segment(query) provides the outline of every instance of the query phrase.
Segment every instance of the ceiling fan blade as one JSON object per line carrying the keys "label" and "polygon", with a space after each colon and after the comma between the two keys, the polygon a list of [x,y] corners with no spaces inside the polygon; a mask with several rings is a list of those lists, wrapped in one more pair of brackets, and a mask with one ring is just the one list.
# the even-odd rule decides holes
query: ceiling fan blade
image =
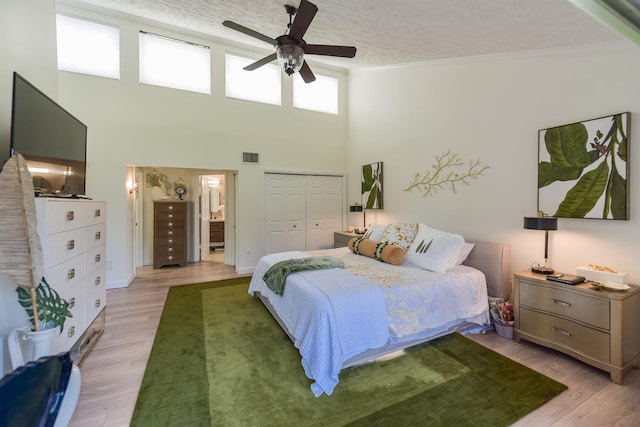
{"label": "ceiling fan blade", "polygon": [[302,39],[318,10],[316,5],[306,0],[301,0],[300,4],[296,12],[295,17],[289,32],[289,36],[299,42]]}
{"label": "ceiling fan blade", "polygon": [[274,53],[257,61],[243,68],[243,69],[248,71],[252,71],[277,59],[277,57],[276,53]]}
{"label": "ceiling fan blade", "polygon": [[222,24],[227,27],[235,30],[250,36],[258,39],[275,46],[277,45],[277,41],[274,39],[258,32],[253,30],[231,21],[225,20]]}
{"label": "ceiling fan blade", "polygon": [[316,80],[315,76],[311,70],[306,60],[305,60],[299,72],[300,75],[306,83],[310,83]]}
{"label": "ceiling fan blade", "polygon": [[356,53],[356,48],[348,46],[322,45],[314,44],[307,44],[304,48],[305,54],[310,54],[332,56],[353,58]]}

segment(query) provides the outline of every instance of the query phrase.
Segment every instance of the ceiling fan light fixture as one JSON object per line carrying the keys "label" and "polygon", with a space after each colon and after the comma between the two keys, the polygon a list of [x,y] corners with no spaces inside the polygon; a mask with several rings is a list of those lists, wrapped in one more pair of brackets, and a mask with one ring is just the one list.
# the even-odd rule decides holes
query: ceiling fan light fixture
{"label": "ceiling fan light fixture", "polygon": [[276,49],[277,60],[282,69],[289,75],[291,75],[299,71],[303,64],[304,60],[304,50],[300,46],[293,44],[280,44]]}

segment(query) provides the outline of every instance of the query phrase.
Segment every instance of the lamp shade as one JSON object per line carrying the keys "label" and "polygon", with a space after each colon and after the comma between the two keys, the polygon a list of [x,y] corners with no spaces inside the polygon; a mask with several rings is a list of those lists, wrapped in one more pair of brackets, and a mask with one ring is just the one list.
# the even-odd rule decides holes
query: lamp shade
{"label": "lamp shade", "polygon": [[524,229],[541,230],[557,230],[557,217],[524,217]]}

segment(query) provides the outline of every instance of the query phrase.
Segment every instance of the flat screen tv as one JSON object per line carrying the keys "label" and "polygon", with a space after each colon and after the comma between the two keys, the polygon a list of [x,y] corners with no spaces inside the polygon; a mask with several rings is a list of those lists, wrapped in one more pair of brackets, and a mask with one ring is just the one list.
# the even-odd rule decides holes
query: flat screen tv
{"label": "flat screen tv", "polygon": [[86,171],[86,151],[87,129],[85,125],[20,75],[14,72],[13,79],[13,94],[10,156],[17,152],[25,158],[32,177],[36,196],[48,196],[71,197],[85,195]]}

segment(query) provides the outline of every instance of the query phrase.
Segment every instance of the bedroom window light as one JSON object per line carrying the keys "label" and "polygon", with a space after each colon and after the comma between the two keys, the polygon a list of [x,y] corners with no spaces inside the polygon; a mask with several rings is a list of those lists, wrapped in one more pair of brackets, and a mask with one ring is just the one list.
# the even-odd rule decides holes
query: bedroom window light
{"label": "bedroom window light", "polygon": [[207,94],[211,93],[210,47],[141,31],[139,35],[139,59],[140,71],[139,78],[141,83],[189,91]]}
{"label": "bedroom window light", "polygon": [[312,83],[307,84],[298,74],[293,78],[293,104],[294,108],[304,109],[338,115],[338,79],[333,77],[325,76],[316,74],[316,80]]}
{"label": "bedroom window light", "polygon": [[56,14],[57,60],[58,70],[75,72],[80,73],[116,79],[120,79],[120,53],[119,28],[108,24],[94,22],[61,14]]}
{"label": "bedroom window light", "polygon": [[268,64],[251,71],[247,71],[242,68],[254,62],[255,60],[227,53],[225,55],[225,94],[227,97],[264,103],[275,105],[281,105],[281,70],[276,64]]}

